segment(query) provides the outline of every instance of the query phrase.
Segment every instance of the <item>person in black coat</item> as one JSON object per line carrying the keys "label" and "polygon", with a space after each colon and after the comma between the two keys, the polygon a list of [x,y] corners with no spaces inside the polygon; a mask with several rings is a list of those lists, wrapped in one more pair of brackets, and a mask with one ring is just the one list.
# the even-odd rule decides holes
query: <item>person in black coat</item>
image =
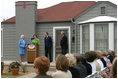
{"label": "person in black coat", "polygon": [[77,63],[75,67],[79,72],[79,78],[83,78],[87,77],[87,72],[86,65],[85,67],[82,63],[82,56],[81,55],[76,53],[76,54],[73,55],[75,56],[77,61],[75,62]]}
{"label": "person in black coat", "polygon": [[52,47],[52,39],[49,35],[48,37],[48,32],[45,32],[44,36],[45,35],[44,41],[45,43],[45,55],[47,58],[49,53],[49,58],[51,63],[52,61],[51,51]]}
{"label": "person in black coat", "polygon": [[93,74],[92,73],[92,68],[90,64],[86,62],[88,61],[86,60],[85,56],[83,56],[82,59],[82,64],[86,67],[87,71],[87,75]]}
{"label": "person in black coat", "polygon": [[107,64],[105,60],[103,59],[105,58],[100,58],[100,59],[102,62],[105,68],[107,65]]}
{"label": "person in black coat", "polygon": [[69,69],[72,75],[72,78],[79,78],[80,77],[78,69],[75,68],[76,64],[76,59],[73,54],[67,54],[65,55],[69,61]]}
{"label": "person in black coat", "polygon": [[112,63],[115,57],[115,52],[113,51],[109,51],[108,50],[109,54],[107,57],[110,61]]}
{"label": "person in black coat", "polygon": [[62,53],[64,56],[67,52],[68,48],[68,40],[63,31],[62,30],[61,35],[62,37],[60,43],[62,51]]}

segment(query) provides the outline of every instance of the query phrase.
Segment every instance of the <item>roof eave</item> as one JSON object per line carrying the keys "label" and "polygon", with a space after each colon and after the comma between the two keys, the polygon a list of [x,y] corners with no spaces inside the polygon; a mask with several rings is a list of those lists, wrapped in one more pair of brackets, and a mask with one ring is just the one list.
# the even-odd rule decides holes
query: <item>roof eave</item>
{"label": "roof eave", "polygon": [[82,23],[78,23],[79,25],[82,24],[94,23],[102,23],[107,22],[105,23],[112,22],[118,22],[116,21],[102,21],[100,22],[90,22]]}
{"label": "roof eave", "polygon": [[13,23],[16,23],[14,22],[1,22],[1,24]]}
{"label": "roof eave", "polygon": [[51,22],[71,22],[71,19],[67,19],[69,20],[56,20],[44,21],[38,21],[35,23],[40,23]]}
{"label": "roof eave", "polygon": [[[38,21],[35,23],[39,23],[52,22],[71,22],[71,19],[67,19],[69,20],[57,20],[53,21],[55,20],[45,21]],[[11,23],[16,23],[14,22],[1,22],[2,24]]]}

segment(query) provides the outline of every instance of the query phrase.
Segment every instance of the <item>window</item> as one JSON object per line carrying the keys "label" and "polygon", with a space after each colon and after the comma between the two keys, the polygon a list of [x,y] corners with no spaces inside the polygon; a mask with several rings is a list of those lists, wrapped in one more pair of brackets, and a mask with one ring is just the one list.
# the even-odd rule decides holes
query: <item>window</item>
{"label": "window", "polygon": [[88,51],[89,51],[90,48],[88,47],[90,46],[89,43],[89,25],[87,24],[83,24],[82,29],[82,53],[84,53]]}
{"label": "window", "polygon": [[115,29],[114,33],[115,31],[114,36],[114,49],[116,54],[117,52],[117,23],[114,24],[114,31]]}
{"label": "window", "polygon": [[104,50],[108,49],[108,24],[104,23],[97,23],[99,24],[95,24],[95,44],[94,42],[95,46],[95,50]]}
{"label": "window", "polygon": [[105,7],[101,7],[101,14],[105,14]]}

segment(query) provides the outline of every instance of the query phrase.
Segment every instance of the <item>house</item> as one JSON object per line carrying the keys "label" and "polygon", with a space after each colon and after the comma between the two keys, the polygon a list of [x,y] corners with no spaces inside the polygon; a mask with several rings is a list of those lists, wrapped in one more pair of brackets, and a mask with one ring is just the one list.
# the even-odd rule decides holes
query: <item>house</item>
{"label": "house", "polygon": [[[18,46],[18,42],[21,34],[24,34],[26,39],[28,43],[31,43],[31,37],[32,37],[34,33],[38,35],[38,39],[39,38],[41,43],[39,47],[39,53],[40,57],[45,55],[44,46],[44,33],[47,32],[49,33],[53,40],[53,50],[52,48],[53,61],[55,61],[56,55],[61,52],[59,51],[61,50],[59,42],[60,40],[59,36],[61,31],[64,31],[66,36],[68,37],[68,48],[69,46],[68,52],[71,53],[84,53],[89,50],[103,50],[108,49],[115,50],[116,53],[117,51],[117,5],[114,4],[108,1],[97,1],[99,2],[91,1],[81,1],[65,2],[43,9],[37,9],[37,2],[35,1],[19,1],[15,3],[16,11],[16,16],[14,16],[2,22],[2,45],[3,51],[2,56],[2,60],[19,60]],[[27,53],[25,57],[27,60]]]}

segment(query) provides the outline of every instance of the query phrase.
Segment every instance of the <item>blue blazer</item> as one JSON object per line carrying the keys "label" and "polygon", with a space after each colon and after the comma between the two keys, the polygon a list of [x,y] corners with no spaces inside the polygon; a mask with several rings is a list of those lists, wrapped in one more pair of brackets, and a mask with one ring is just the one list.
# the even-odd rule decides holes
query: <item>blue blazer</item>
{"label": "blue blazer", "polygon": [[52,40],[50,36],[46,37],[45,37],[44,41],[45,43],[45,47],[52,47]]}
{"label": "blue blazer", "polygon": [[[23,43],[23,41],[24,40],[20,39],[18,44],[19,50],[19,54],[25,54],[25,48],[22,47],[27,47],[27,43],[25,39]],[[24,44],[24,42],[25,42],[25,43]]]}

